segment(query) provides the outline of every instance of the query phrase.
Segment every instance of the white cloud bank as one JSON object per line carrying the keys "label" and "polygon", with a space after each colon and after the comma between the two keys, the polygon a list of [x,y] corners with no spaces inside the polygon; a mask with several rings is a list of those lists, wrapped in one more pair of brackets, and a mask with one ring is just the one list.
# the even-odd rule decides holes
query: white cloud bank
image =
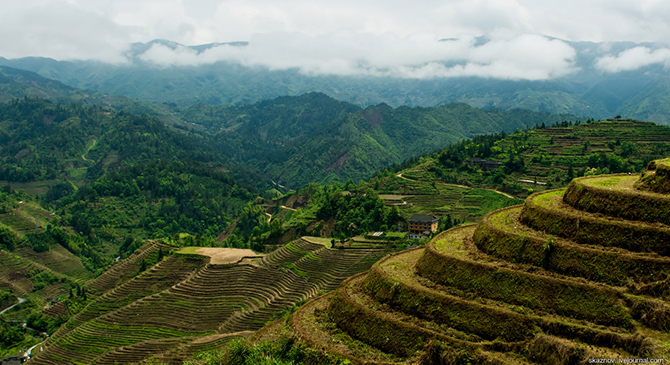
{"label": "white cloud bank", "polygon": [[609,72],[616,73],[616,72],[636,70],[640,68],[655,64],[664,64],[665,67],[670,67],[670,49],[664,48],[653,50],[647,47],[636,47],[620,52],[617,56],[609,55],[599,58],[596,62],[596,68]]}
{"label": "white cloud bank", "polygon": [[535,35],[499,36],[482,45],[476,45],[475,37],[462,37],[456,40],[440,41],[436,35],[421,34],[403,38],[390,34],[378,36],[368,33],[358,33],[351,31],[340,31],[329,35],[311,36],[299,33],[270,33],[253,35],[246,47],[223,45],[209,49],[199,54],[187,47],[178,47],[174,50],[160,44],[154,44],[150,49],[140,56],[142,60],[162,66],[183,66],[209,64],[219,61],[232,61],[247,66],[260,66],[275,70],[297,69],[301,72],[310,75],[385,76],[421,79],[439,77],[471,76],[518,80],[544,80],[565,75],[574,71],[573,62],[577,52],[565,42]]}
{"label": "white cloud bank", "polygon": [[[163,66],[204,64],[222,60],[236,61],[246,65],[279,69],[296,68],[307,74],[373,75],[420,78],[462,76],[476,76],[509,79],[543,80],[564,75],[573,70],[574,50],[564,42],[549,39],[540,35],[575,41],[667,41],[670,37],[670,0],[417,0],[410,2],[399,0],[130,0],[6,0],[0,12],[0,56],[10,58],[37,56],[66,60],[90,59],[113,63],[127,62],[123,56],[132,42],[146,42],[153,39],[167,39],[184,44],[200,44],[231,41],[250,41],[247,48],[218,47],[198,55],[186,48],[171,50],[157,45],[143,56],[146,60]],[[626,58],[665,59],[665,55],[655,50],[641,55],[635,54],[603,57],[599,66],[604,70],[625,70]],[[491,42],[476,47],[472,36],[490,36]],[[439,38],[459,38],[458,41],[438,42]]]}

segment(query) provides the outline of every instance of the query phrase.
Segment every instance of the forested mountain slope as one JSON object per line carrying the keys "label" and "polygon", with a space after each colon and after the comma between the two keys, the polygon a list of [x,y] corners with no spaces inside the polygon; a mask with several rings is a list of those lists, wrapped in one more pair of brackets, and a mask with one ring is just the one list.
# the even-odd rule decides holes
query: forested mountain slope
{"label": "forested mountain slope", "polygon": [[203,126],[225,146],[221,150],[235,161],[255,168],[269,178],[289,187],[299,187],[311,182],[328,183],[350,179],[360,181],[380,169],[426,152],[445,147],[462,139],[495,131],[512,131],[544,124],[551,125],[574,116],[532,112],[518,109],[506,111],[496,109],[484,110],[473,108],[465,104],[450,104],[433,108],[409,107],[394,108],[383,104],[362,109],[351,104],[340,102],[320,93],[312,93],[294,97],[282,97],[249,105],[227,106],[211,106],[199,104],[185,110],[179,115],[183,120]]}
{"label": "forested mountain slope", "polygon": [[140,237],[182,232],[215,236],[231,222],[244,205],[267,186],[260,177],[234,164],[215,150],[211,137],[172,130],[155,118],[144,115],[140,116],[90,107],[60,105],[41,100],[28,99],[0,105],[0,180],[15,188],[24,188],[42,194],[43,203],[56,209],[58,224],[69,226],[86,237],[90,244],[112,245],[112,248],[99,249],[96,255],[103,255],[97,263],[102,264],[117,254],[121,239],[135,228]]}

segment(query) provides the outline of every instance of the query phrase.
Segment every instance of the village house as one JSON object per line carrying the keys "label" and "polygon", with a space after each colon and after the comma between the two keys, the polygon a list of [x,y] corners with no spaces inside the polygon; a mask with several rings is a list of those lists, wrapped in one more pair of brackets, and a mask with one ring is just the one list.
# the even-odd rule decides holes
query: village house
{"label": "village house", "polygon": [[418,239],[422,237],[429,237],[433,233],[437,231],[438,225],[438,219],[431,215],[414,214],[408,221],[408,233],[407,237],[410,239]]}
{"label": "village house", "polygon": [[479,158],[476,158],[472,157],[474,158],[469,158],[466,162],[470,165],[477,166],[484,170],[485,171],[490,171],[498,169],[502,164],[503,163],[497,161],[491,160],[487,160]]}

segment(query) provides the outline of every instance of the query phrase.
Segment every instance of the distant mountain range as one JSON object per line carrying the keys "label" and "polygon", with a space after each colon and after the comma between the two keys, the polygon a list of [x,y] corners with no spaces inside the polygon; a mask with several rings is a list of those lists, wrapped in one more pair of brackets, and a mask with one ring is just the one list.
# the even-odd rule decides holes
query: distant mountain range
{"label": "distant mountain range", "polygon": [[649,65],[632,71],[607,72],[595,67],[597,59],[606,55],[615,55],[635,47],[646,47],[652,50],[667,46],[661,44],[621,42],[611,43],[567,42],[576,52],[575,67],[578,71],[559,78],[543,81],[519,81],[472,77],[427,79],[423,80],[385,77],[315,76],[306,75],[296,69],[272,71],[262,67],[246,67],[237,63],[223,61],[195,66],[178,66],[162,67],[143,61],[142,56],[153,46],[157,44],[173,49],[181,47],[198,52],[223,45],[246,47],[247,42],[215,43],[188,47],[165,40],[155,40],[150,42],[134,44],[126,54],[128,64],[116,65],[95,61],[61,61],[45,58],[0,59],[0,65],[29,70],[74,87],[135,98],[145,102],[164,103],[177,112],[196,103],[216,105],[229,104],[248,104],[285,95],[297,95],[315,91],[324,93],[336,99],[361,106],[385,103],[394,106],[436,106],[453,102],[463,102],[475,107],[494,107],[504,109],[521,108],[540,112],[565,113],[601,119],[618,115],[670,125],[670,77],[662,64]]}
{"label": "distant mountain range", "polygon": [[[284,96],[251,104],[229,105],[196,104],[186,108],[170,108],[164,104],[151,104],[124,97],[112,97],[96,91],[76,89],[27,71],[0,66],[0,102],[25,97],[50,99],[65,105],[76,104],[93,105],[115,111],[154,116],[177,132],[197,141],[196,145],[203,144],[221,158],[233,165],[243,166],[289,188],[297,188],[312,182],[326,183],[349,180],[358,181],[367,178],[379,170],[472,136],[503,131],[509,132],[542,124],[550,125],[565,120],[574,120],[575,116],[535,112],[519,109],[508,110],[496,109],[484,110],[471,107],[463,103],[454,103],[428,108],[403,106],[394,108],[384,103],[364,108],[350,103],[336,100],[322,93],[309,93],[297,96]],[[105,130],[100,130],[82,138],[92,140]],[[96,145],[93,154],[102,149],[101,145]],[[73,155],[78,156],[83,152],[76,150]]]}

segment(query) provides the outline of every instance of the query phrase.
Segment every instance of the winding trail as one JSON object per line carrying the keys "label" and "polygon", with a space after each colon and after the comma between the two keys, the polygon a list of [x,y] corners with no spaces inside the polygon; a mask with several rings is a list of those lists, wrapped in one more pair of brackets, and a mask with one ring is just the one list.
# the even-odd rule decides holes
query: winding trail
{"label": "winding trail", "polygon": [[92,145],[88,148],[87,149],[81,156],[82,160],[86,161],[90,161],[85,158],[85,154],[87,154],[95,145],[97,141],[97,140],[94,139]]}
{"label": "winding trail", "polygon": [[[42,345],[47,340],[49,336],[47,333],[39,331],[35,329],[28,327],[24,321],[23,328],[27,328],[39,333],[45,337],[44,341],[38,343],[34,345],[28,349],[23,353],[23,357],[27,359],[29,359],[31,355],[32,350],[36,347]],[[16,306],[26,301],[26,299],[17,296],[18,302],[5,309],[1,311],[0,310],[0,315],[1,315],[10,310]]]}
{"label": "winding trail", "polygon": [[0,310],[0,315],[1,315],[10,310],[16,306],[26,301],[24,300],[26,299],[18,297],[18,303],[16,303],[9,307],[1,311]]}
{"label": "winding trail", "polygon": [[38,346],[40,346],[46,342],[49,338],[49,334],[45,332],[41,332],[35,329],[28,327],[24,325],[24,327],[32,330],[39,333],[43,336],[44,336],[44,340],[34,345],[25,351],[23,355],[24,358],[29,359],[32,355],[32,350]]}

